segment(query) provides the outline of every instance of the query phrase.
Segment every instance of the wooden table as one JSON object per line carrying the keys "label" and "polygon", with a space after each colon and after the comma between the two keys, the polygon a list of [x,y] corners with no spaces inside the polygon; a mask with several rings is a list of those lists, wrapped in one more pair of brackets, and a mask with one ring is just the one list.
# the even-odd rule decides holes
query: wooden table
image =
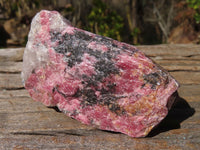
{"label": "wooden table", "polygon": [[176,99],[177,103],[172,109],[169,114],[161,123],[157,128],[152,131],[148,137],[144,138],[132,138],[123,134],[103,131],[86,126],[68,117],[64,113],[59,113],[56,109],[48,108],[38,102],[33,101],[21,83],[20,73],[22,65],[22,57],[24,48],[8,49],[0,49],[0,149],[5,150],[32,150],[43,149],[47,150],[54,149],[60,150],[69,149],[75,150],[84,149],[88,150],[109,149],[118,149],[122,150],[129,149],[147,150],[148,149],[157,150],[164,149],[177,150],[181,149],[190,150],[196,150],[200,149],[200,45],[158,45],[154,46],[138,46],[138,48],[142,50],[156,62],[165,68],[178,80],[181,85],[178,91],[180,96]]}

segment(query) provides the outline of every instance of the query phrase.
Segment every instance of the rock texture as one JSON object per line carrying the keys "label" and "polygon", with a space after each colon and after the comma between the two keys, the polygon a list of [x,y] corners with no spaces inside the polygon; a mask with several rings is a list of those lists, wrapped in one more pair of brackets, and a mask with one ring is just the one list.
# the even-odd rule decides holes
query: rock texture
{"label": "rock texture", "polygon": [[147,135],[167,114],[174,100],[174,94],[178,87],[178,83],[163,69],[154,63],[135,47],[124,43],[119,42],[109,38],[100,36],[74,27],[57,12],[53,11],[41,11],[33,19],[27,45],[24,53],[22,77],[25,87],[29,92],[33,99],[41,102],[47,106],[57,106],[60,110],[64,112],[69,116],[78,120],[85,124],[94,126],[101,129],[106,130],[121,132],[133,137],[142,137]]}

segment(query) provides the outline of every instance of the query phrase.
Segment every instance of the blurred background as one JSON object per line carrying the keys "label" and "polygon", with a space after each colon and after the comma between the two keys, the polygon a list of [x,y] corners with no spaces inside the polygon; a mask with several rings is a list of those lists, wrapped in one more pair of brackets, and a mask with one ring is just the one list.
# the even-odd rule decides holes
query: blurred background
{"label": "blurred background", "polygon": [[56,10],[62,14],[66,18],[71,21],[73,26],[99,34],[110,37],[117,40],[136,45],[145,45],[173,43],[174,44],[180,43],[184,44],[189,43],[200,44],[200,0],[122,0],[57,0],[0,0],[0,47],[24,47],[27,41],[27,36],[30,28],[30,24],[32,19],[36,13],[43,9],[50,10]]}

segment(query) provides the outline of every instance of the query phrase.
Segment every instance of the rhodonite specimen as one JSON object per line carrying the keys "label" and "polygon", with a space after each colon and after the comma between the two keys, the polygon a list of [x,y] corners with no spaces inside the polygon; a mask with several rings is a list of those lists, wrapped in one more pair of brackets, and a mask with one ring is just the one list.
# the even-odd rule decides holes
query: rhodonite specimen
{"label": "rhodonite specimen", "polygon": [[173,93],[178,89],[178,84],[171,75],[153,62],[134,46],[127,44],[105,37],[88,32],[74,27],[56,11],[45,11],[43,10],[35,16],[32,22],[27,45],[24,53],[22,77],[24,85],[34,100],[42,102],[45,106],[56,106],[69,116],[85,124],[93,126],[103,130],[109,130],[123,133],[133,137],[141,137],[145,136],[150,132],[152,128],[159,124],[162,119],[166,116],[174,100]]}

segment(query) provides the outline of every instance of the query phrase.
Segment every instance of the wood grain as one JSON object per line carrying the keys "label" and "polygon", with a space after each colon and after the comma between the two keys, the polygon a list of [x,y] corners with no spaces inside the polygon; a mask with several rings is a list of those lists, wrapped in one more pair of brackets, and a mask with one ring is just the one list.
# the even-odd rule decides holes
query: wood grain
{"label": "wood grain", "polygon": [[0,49],[0,63],[2,63],[8,61],[21,61],[23,57],[24,48],[12,48],[8,49]]}
{"label": "wood grain", "polygon": [[120,133],[116,133],[105,131],[103,131],[84,125],[77,121],[68,117],[64,114],[59,112],[55,109],[46,107],[39,102],[36,102],[31,99],[28,93],[23,87],[21,80],[20,74],[22,66],[22,61],[21,63],[24,48],[12,49],[0,49],[0,149],[17,150],[21,150],[25,149],[30,150],[46,150],[53,149],[57,150],[80,149],[87,150],[110,149],[123,150],[128,149],[139,150],[143,149],[146,150],[153,149],[158,150],[162,149],[179,150],[183,149],[192,150],[198,150],[200,146],[200,45],[157,45],[153,46],[137,46],[155,61],[170,72],[180,84],[180,88],[178,89],[179,97],[177,97],[176,102],[166,118],[160,123],[158,127],[153,130],[147,138],[132,138]]}
{"label": "wood grain", "polygon": [[178,82],[179,80],[179,83],[184,84],[200,84],[200,72],[195,72],[189,71],[191,72],[186,71],[188,72],[182,71],[179,71],[175,72],[170,72],[171,75],[176,78]]}
{"label": "wood grain", "polygon": [[200,84],[194,85],[190,84],[192,85],[181,85],[179,89],[178,88],[178,93],[179,93],[181,97],[187,100],[187,102],[199,102],[200,104]]}
{"label": "wood grain", "polygon": [[25,97],[30,97],[28,91],[24,89],[13,90],[9,90],[3,89],[5,90],[1,90],[0,95],[0,99],[15,98],[25,98],[23,97],[27,98]]}
{"label": "wood grain", "polygon": [[20,73],[22,68],[22,62],[16,62],[8,61],[10,62],[5,61],[7,62],[0,63],[0,73]]}
{"label": "wood grain", "polygon": [[20,74],[12,74],[4,73],[6,74],[0,73],[0,89],[17,89],[22,88],[24,87],[22,83],[21,76]]}
{"label": "wood grain", "polygon": [[184,44],[180,44],[176,45],[176,44],[167,45],[161,44],[163,45],[159,45],[143,46],[137,46],[137,48],[144,52],[146,55],[151,56],[185,56],[190,57],[200,55],[199,45],[187,44],[189,45]]}

